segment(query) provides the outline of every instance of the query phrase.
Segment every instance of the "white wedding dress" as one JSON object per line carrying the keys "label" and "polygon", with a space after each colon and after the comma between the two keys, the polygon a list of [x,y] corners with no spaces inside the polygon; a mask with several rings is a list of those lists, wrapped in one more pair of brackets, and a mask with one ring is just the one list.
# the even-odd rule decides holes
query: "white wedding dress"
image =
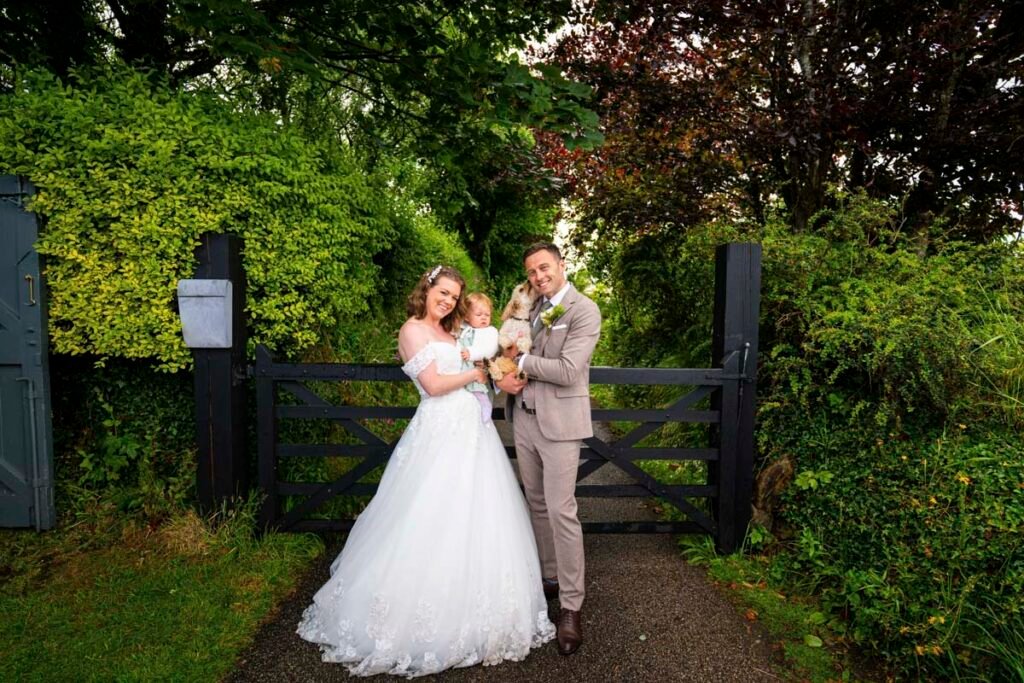
{"label": "white wedding dress", "polygon": [[482,424],[478,400],[464,388],[431,398],[415,378],[433,361],[439,374],[460,373],[461,359],[456,345],[431,341],[402,367],[413,378],[421,398],[418,409],[395,448],[372,501],[359,516],[342,551],[331,566],[331,576],[306,610],[297,630],[302,638],[321,645],[323,661],[344,663],[353,675],[393,674],[414,677],[456,667],[519,660],[554,636],[554,627],[548,619],[537,552],[527,508],[503,446],[493,424]]}

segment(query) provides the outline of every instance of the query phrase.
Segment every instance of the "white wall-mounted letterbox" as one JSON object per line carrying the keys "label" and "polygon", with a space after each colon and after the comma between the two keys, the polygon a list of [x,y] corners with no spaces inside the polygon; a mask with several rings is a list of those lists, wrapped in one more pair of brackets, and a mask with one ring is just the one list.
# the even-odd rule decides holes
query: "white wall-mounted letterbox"
{"label": "white wall-mounted letterbox", "polygon": [[232,344],[232,281],[225,279],[179,279],[177,291],[180,317],[186,346],[190,348],[230,348]]}

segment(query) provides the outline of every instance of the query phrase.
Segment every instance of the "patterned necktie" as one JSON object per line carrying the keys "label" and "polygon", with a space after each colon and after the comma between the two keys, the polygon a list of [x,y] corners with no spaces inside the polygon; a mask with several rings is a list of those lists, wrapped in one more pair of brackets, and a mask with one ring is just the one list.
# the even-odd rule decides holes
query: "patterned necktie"
{"label": "patterned necktie", "polygon": [[534,327],[542,321],[543,314],[550,309],[554,307],[550,299],[546,299],[543,303],[540,310],[539,314],[534,322]]}

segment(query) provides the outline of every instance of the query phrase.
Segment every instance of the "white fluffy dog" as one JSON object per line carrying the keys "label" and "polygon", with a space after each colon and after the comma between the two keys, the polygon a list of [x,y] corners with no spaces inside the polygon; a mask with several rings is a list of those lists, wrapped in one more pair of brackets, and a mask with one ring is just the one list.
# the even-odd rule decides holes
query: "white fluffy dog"
{"label": "white fluffy dog", "polygon": [[502,324],[499,330],[498,342],[500,350],[498,356],[488,363],[489,375],[496,381],[500,380],[505,374],[518,372],[515,361],[504,356],[505,352],[514,346],[520,353],[528,353],[532,347],[532,334],[529,316],[537,295],[528,281],[515,287],[509,301],[501,315]]}

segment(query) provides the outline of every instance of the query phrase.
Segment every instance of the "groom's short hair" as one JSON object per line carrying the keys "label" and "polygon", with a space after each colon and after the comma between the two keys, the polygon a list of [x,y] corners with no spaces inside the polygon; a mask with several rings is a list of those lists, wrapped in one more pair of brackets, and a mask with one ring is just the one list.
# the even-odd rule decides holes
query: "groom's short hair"
{"label": "groom's short hair", "polygon": [[526,248],[523,254],[523,259],[524,261],[530,256],[540,251],[547,251],[553,255],[557,262],[563,258],[558,247],[554,244],[549,242],[536,242]]}

